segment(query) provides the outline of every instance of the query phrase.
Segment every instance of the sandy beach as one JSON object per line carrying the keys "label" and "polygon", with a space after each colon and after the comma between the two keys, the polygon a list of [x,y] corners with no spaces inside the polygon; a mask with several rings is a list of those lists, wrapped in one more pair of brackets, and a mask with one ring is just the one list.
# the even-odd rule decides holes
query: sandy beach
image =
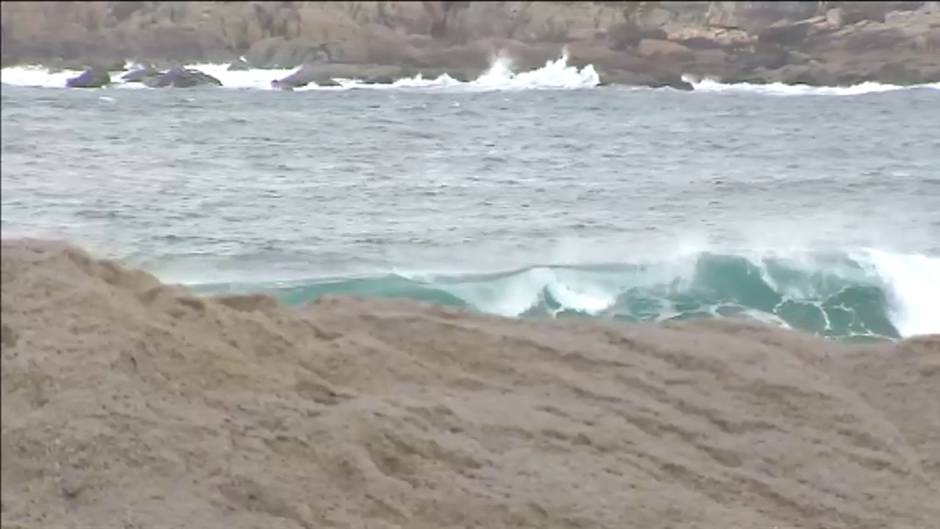
{"label": "sandy beach", "polygon": [[851,346],[733,319],[660,325],[628,325],[597,321],[512,320],[404,301],[326,298],[301,309],[284,308],[263,295],[203,298],[62,243],[5,238],[2,251],[2,528],[207,528],[485,528],[516,527],[595,528],[930,528],[940,519],[940,336],[919,337],[888,345]]}

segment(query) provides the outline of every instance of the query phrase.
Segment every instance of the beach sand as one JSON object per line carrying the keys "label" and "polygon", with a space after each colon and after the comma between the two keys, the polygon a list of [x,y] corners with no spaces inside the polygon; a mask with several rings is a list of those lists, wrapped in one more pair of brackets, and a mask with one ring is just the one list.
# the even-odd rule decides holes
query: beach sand
{"label": "beach sand", "polygon": [[734,319],[650,325],[580,320],[512,320],[404,301],[326,298],[304,308],[287,308],[264,296],[204,298],[58,242],[8,239],[2,243],[2,528],[506,528],[924,528],[936,528],[940,513],[940,336],[920,337],[894,344],[848,345]]}

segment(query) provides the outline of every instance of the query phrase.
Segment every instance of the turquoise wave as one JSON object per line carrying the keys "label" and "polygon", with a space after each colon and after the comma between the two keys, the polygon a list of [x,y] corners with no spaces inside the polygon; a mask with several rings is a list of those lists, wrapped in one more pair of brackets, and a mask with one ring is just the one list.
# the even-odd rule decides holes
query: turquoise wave
{"label": "turquoise wave", "polygon": [[629,322],[652,322],[721,317],[746,317],[829,337],[854,340],[888,340],[902,337],[893,317],[902,312],[898,299],[892,298],[891,279],[884,277],[867,261],[842,255],[814,256],[810,259],[752,258],[736,255],[704,253],[686,259],[650,264],[604,264],[581,266],[536,266],[498,273],[448,275],[426,274],[391,274],[368,277],[318,279],[285,283],[229,283],[198,286],[203,293],[267,291],[288,305],[303,305],[327,294],[382,298],[405,298],[506,316],[567,318],[572,317],[605,318]]}

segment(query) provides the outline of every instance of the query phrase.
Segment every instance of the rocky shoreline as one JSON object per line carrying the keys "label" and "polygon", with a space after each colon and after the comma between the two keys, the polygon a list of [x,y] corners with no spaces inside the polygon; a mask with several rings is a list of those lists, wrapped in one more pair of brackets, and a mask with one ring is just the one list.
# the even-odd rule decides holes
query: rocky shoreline
{"label": "rocky shoreline", "polygon": [[901,85],[940,81],[940,4],[933,2],[638,2],[280,2],[276,3],[188,2],[2,3],[2,65],[36,64],[69,69],[110,68],[131,58],[166,70],[193,62],[231,62],[234,68],[305,68],[307,78],[327,80],[338,75],[379,81],[416,75],[433,76],[446,72],[459,80],[478,77],[500,52],[511,59],[518,70],[538,68],[567,50],[573,66],[594,65],[603,83],[683,87],[682,74],[706,76],[729,82],[847,85],[871,80]]}

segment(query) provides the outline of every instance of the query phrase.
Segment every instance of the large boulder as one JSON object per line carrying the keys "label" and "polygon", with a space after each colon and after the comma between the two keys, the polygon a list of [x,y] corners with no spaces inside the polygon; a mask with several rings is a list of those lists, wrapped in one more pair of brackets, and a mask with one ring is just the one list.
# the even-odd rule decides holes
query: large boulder
{"label": "large boulder", "polygon": [[337,84],[333,79],[357,79],[369,82],[390,82],[408,76],[404,69],[399,66],[355,64],[306,64],[285,78],[270,82],[273,88],[285,90],[290,90],[314,83],[320,86],[333,86]]}
{"label": "large boulder", "polygon": [[143,80],[144,84],[153,88],[171,87],[180,88],[186,88],[204,85],[222,86],[221,81],[214,77],[197,70],[182,68],[174,68],[155,77],[151,77]]}
{"label": "large boulder", "polygon": [[85,71],[78,76],[67,80],[66,86],[73,88],[97,88],[108,85],[111,81],[109,72],[103,68],[92,68]]}
{"label": "large boulder", "polygon": [[120,79],[126,83],[133,83],[138,82],[142,83],[152,78],[159,76],[162,72],[150,66],[145,66],[136,68],[124,74]]}
{"label": "large boulder", "polygon": [[655,77],[650,83],[650,86],[654,88],[660,88],[667,87],[679,90],[690,91],[694,88],[692,84],[684,79],[680,74],[672,73],[666,73]]}
{"label": "large boulder", "polygon": [[273,80],[271,83],[272,88],[291,91],[291,90],[309,85],[310,83],[321,84],[317,81],[332,80],[330,77],[324,77],[320,69],[312,65],[304,65],[296,71],[284,78],[277,80]]}

